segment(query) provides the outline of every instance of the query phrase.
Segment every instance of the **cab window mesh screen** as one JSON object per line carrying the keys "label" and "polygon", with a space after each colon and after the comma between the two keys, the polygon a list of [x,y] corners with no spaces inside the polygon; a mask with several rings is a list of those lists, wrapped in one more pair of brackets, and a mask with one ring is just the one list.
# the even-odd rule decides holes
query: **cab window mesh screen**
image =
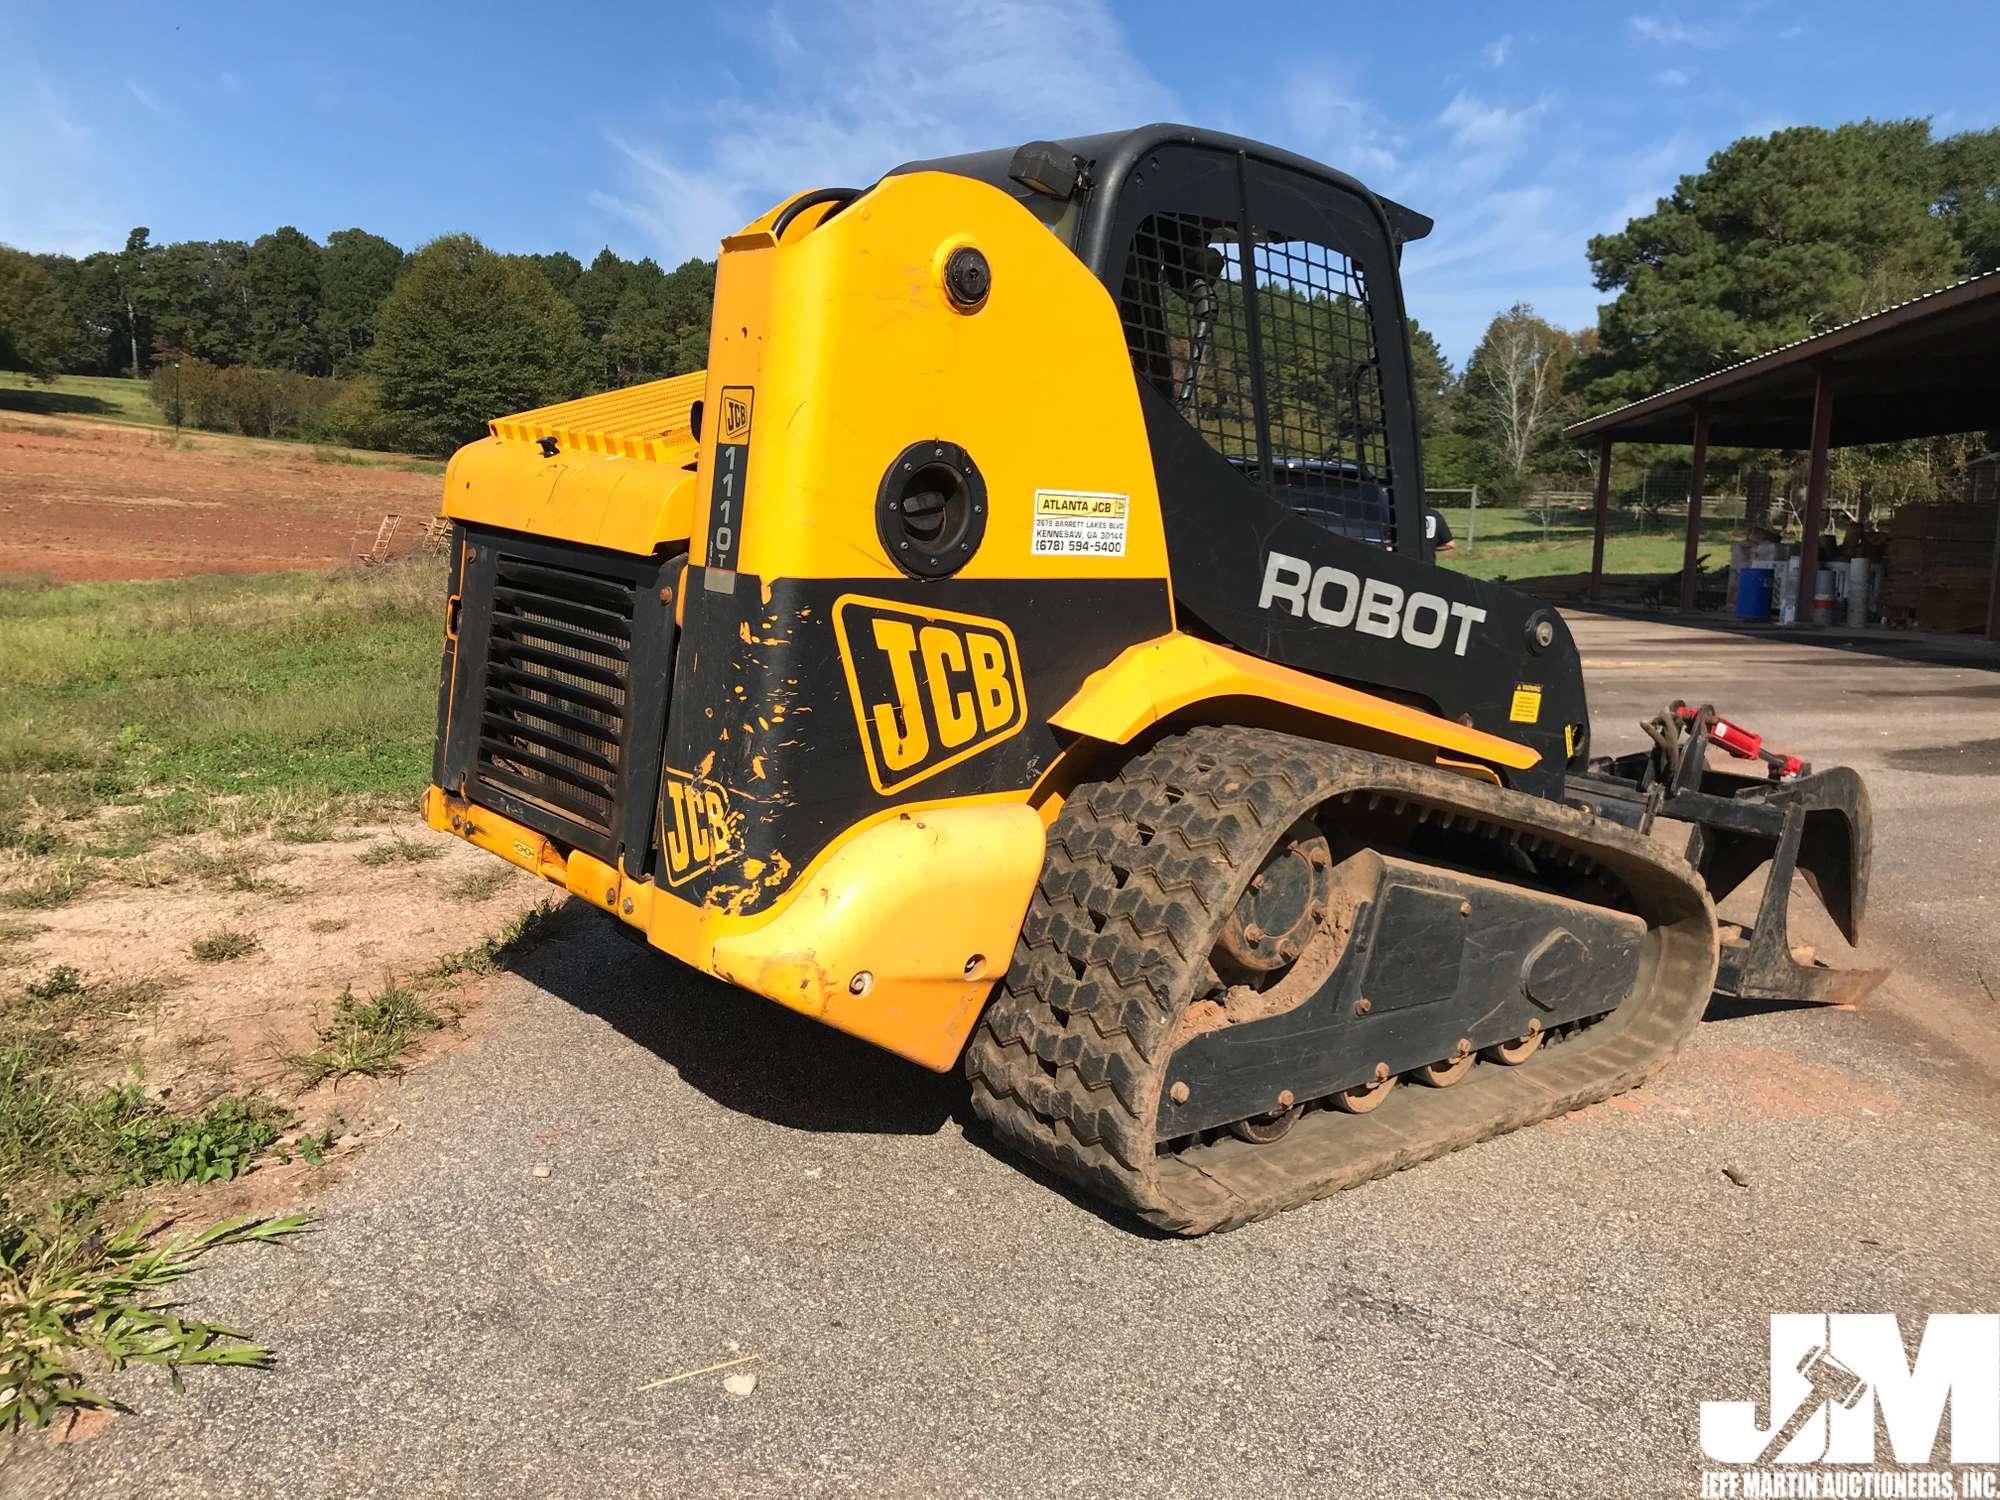
{"label": "cab window mesh screen", "polygon": [[1235,225],[1193,215],[1155,214],[1140,223],[1126,265],[1120,299],[1121,314],[1136,374],[1172,403],[1209,444],[1227,457],[1255,462],[1257,446],[1238,231]]}
{"label": "cab window mesh screen", "polygon": [[1355,464],[1384,483],[1390,478],[1380,372],[1362,271],[1340,252],[1307,240],[1256,244],[1254,262],[1265,379],[1265,395],[1272,459],[1323,460]]}
{"label": "cab window mesh screen", "polygon": [[[1250,276],[1244,275],[1238,224],[1199,215],[1153,214],[1142,220],[1135,233],[1121,282],[1121,313],[1136,374],[1170,402],[1207,442],[1290,506],[1352,535],[1365,523],[1387,536],[1391,474],[1379,360],[1364,274],[1346,254],[1315,241],[1276,238],[1253,224]],[[1254,288],[1262,389],[1251,359],[1249,288]],[[1259,395],[1272,474],[1262,474],[1257,425]]]}

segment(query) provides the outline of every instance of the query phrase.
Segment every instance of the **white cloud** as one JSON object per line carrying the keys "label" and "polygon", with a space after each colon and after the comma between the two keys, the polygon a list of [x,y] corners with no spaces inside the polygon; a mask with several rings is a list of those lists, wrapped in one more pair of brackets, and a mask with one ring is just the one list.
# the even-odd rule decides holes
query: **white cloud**
{"label": "white cloud", "polygon": [[1682,88],[1692,82],[1693,76],[1689,71],[1676,67],[1669,67],[1653,75],[1655,82],[1666,88]]}
{"label": "white cloud", "polygon": [[1472,94],[1461,90],[1438,116],[1438,123],[1448,128],[1456,145],[1476,153],[1499,153],[1509,151],[1525,139],[1547,107],[1547,100],[1516,109],[1487,104]]}
{"label": "white cloud", "polygon": [[70,107],[66,99],[57,92],[45,76],[37,72],[34,78],[34,106],[32,111],[33,123],[39,124],[61,138],[73,141],[82,141],[90,139],[91,131]]}
{"label": "white cloud", "polygon": [[128,92],[144,107],[155,114],[164,116],[169,113],[166,107],[161,103],[137,81],[128,79],[125,84]]}
{"label": "white cloud", "polygon": [[1117,23],[1099,0],[942,0],[913,25],[908,7],[891,0],[848,0],[825,8],[779,7],[766,18],[756,96],[725,78],[714,95],[643,130],[630,124],[608,136],[625,170],[617,186],[590,195],[597,208],[637,229],[667,261],[714,254],[718,240],[790,193],[818,185],[865,185],[903,161],[1152,119],[1173,113],[1173,96],[1135,60]]}
{"label": "white cloud", "polygon": [[1428,275],[1459,267],[1475,266],[1486,275],[1534,264],[1551,251],[1574,248],[1579,242],[1564,222],[1572,210],[1552,184],[1538,184],[1494,191],[1453,215],[1455,230],[1410,251],[1412,270]]}
{"label": "white cloud", "polygon": [[1455,205],[1431,238],[1408,247],[1403,268],[1407,304],[1412,315],[1439,338],[1449,357],[1462,365],[1493,316],[1520,299],[1532,302],[1544,316],[1564,327],[1581,327],[1595,322],[1596,295],[1584,271],[1582,247],[1591,229],[1581,199],[1566,186],[1545,182],[1500,189]]}
{"label": "white cloud", "polygon": [[1686,46],[1701,49],[1714,49],[1725,45],[1728,39],[1726,29],[1718,26],[1689,24],[1675,17],[1660,15],[1633,15],[1628,23],[1635,40],[1666,46]]}
{"label": "white cloud", "polygon": [[1313,158],[1372,182],[1391,179],[1401,168],[1401,141],[1387,125],[1383,114],[1370,103],[1342,89],[1330,68],[1310,66],[1294,71],[1266,104],[1267,112],[1254,121],[1230,122],[1231,128]]}
{"label": "white cloud", "polygon": [[1485,66],[1490,69],[1497,69],[1505,66],[1512,56],[1515,46],[1515,38],[1510,34],[1506,34],[1488,43],[1482,50],[1481,56]]}

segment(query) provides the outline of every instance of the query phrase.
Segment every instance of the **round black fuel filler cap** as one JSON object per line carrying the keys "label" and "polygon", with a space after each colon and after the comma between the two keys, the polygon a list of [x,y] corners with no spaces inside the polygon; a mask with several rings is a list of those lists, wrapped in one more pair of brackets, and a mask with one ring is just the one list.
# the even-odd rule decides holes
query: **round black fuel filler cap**
{"label": "round black fuel filler cap", "polygon": [[981,473],[962,447],[939,438],[911,444],[894,459],[879,485],[876,514],[878,534],[886,553],[903,572],[922,579],[950,576],[972,558],[983,539],[987,516],[987,489]]}

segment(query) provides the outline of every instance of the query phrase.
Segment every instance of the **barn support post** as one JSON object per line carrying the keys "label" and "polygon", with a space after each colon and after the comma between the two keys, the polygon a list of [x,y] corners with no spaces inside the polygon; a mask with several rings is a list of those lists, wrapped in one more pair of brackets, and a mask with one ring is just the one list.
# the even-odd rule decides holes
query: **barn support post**
{"label": "barn support post", "polygon": [[1698,577],[1698,553],[1701,530],[1702,508],[1709,439],[1709,413],[1705,400],[1695,406],[1691,472],[1689,484],[1688,511],[1680,596],[1680,606],[1683,612],[1691,612],[1695,609]]}
{"label": "barn support post", "polygon": [[1608,434],[1600,439],[1600,450],[1594,502],[1594,527],[1592,561],[1586,596],[1593,600],[1599,598],[1603,566],[1610,482],[1613,439]]}
{"label": "barn support post", "polygon": [[[1996,516],[1995,541],[1990,575],[1985,634],[1989,640],[2000,641],[2000,516]],[[2000,506],[2000,497],[1996,497],[1996,504]]]}
{"label": "barn support post", "polygon": [[1820,533],[1824,525],[1828,479],[1828,455],[1833,407],[1832,377],[1829,366],[1822,362],[1816,369],[1806,503],[1797,602],[1797,622],[1802,625],[1810,624],[1818,570]]}

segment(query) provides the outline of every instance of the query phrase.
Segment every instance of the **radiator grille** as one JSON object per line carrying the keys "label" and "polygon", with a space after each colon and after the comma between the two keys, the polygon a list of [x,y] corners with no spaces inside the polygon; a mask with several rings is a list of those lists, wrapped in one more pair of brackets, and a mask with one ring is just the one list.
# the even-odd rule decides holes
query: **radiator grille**
{"label": "radiator grille", "polygon": [[626,726],[634,616],[634,586],[629,582],[578,569],[510,555],[503,550],[496,561],[491,627],[478,738],[477,778],[606,836],[614,833]]}

